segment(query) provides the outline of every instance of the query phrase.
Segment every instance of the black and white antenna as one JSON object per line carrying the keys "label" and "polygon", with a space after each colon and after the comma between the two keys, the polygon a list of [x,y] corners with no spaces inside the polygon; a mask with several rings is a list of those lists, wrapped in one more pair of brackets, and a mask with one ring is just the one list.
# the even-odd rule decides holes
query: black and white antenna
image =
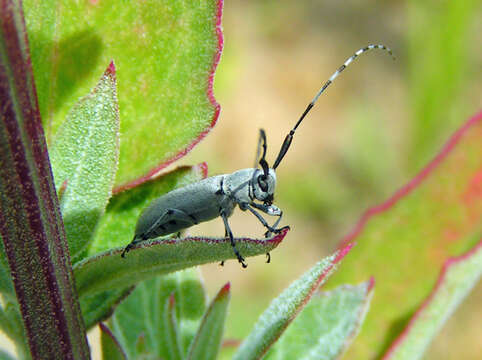
{"label": "black and white antenna", "polygon": [[305,117],[312,108],[318,99],[321,95],[328,87],[343,71],[347,66],[355,60],[358,56],[367,51],[373,49],[380,49],[385,50],[395,59],[390,48],[380,44],[381,45],[369,45],[365,47],[358,50],[341,65],[323,85],[313,99],[309,104],[293,128],[286,137],[283,143],[279,153],[273,165],[273,169],[276,169],[287,152],[291,144],[294,135],[296,130]]}

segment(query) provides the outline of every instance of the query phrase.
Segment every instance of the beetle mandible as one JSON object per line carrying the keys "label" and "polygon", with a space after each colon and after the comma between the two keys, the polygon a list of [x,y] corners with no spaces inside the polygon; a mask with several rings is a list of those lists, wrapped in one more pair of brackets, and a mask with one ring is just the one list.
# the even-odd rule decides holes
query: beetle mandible
{"label": "beetle mandible", "polygon": [[[175,233],[199,223],[221,217],[225,227],[225,237],[229,239],[235,255],[243,268],[247,267],[245,260],[236,247],[235,241],[228,220],[237,205],[243,211],[249,211],[268,229],[264,236],[268,237],[273,233],[278,233],[289,226],[278,228],[283,212],[273,202],[276,183],[276,176],[275,171],[290,147],[295,131],[321,95],[340,73],[361,54],[372,49],[384,49],[393,57],[391,50],[383,45],[369,45],[358,50],[341,65],[323,85],[304,111],[292,130],[287,135],[271,169],[265,159],[267,147],[265,131],[261,129],[258,143],[255,167],[239,170],[234,173],[214,176],[172,191],[152,201],[139,217],[132,242],[128,244],[122,253],[122,258],[137,243],[150,239]],[[278,217],[271,227],[259,212]],[[262,148],[262,157],[258,159]],[[271,260],[268,252],[268,258],[267,263]]]}

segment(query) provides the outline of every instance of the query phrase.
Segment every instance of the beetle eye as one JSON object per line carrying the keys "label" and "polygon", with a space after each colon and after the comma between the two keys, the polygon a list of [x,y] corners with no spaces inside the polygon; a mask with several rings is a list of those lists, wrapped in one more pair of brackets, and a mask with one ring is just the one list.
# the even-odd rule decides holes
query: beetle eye
{"label": "beetle eye", "polygon": [[266,181],[266,176],[264,175],[260,175],[258,178],[258,184],[263,192],[266,192],[268,189],[268,185]]}

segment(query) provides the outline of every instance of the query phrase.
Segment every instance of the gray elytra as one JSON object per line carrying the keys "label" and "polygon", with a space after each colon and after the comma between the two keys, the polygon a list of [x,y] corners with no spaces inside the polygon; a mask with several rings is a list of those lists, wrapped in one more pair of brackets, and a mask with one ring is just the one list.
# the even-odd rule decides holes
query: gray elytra
{"label": "gray elytra", "polygon": [[[384,49],[393,57],[391,50],[383,45],[369,45],[358,50],[342,64],[324,84],[302,114],[298,121],[286,137],[271,169],[265,158],[267,149],[266,136],[264,130],[260,130],[256,159],[254,168],[250,168],[239,170],[234,173],[214,176],[172,191],[152,201],[148,207],[144,209],[137,222],[134,238],[126,247],[122,253],[122,257],[139,242],[175,233],[199,223],[221,217],[225,227],[225,236],[230,242],[237,259],[241,264],[243,268],[247,267],[245,260],[237,249],[233,235],[229,225],[228,220],[237,205],[243,211],[249,210],[267,229],[266,237],[280,232],[289,226],[278,228],[283,212],[273,202],[276,183],[276,176],[275,171],[290,147],[295,131],[321,95],[342,71],[361,54],[372,49]],[[260,212],[278,217],[271,227]],[[261,148],[264,150],[260,159]],[[268,263],[270,258],[268,253]]]}

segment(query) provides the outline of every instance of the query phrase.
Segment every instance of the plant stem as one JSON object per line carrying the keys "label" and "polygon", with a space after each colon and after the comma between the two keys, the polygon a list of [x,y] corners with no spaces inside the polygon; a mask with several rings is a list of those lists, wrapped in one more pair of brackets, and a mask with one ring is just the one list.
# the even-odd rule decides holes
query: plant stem
{"label": "plant stem", "polygon": [[55,191],[37,100],[22,8],[20,0],[0,0],[0,231],[21,311],[31,353],[34,359],[89,359],[89,351],[79,305],[74,287],[73,277],[65,234]]}

